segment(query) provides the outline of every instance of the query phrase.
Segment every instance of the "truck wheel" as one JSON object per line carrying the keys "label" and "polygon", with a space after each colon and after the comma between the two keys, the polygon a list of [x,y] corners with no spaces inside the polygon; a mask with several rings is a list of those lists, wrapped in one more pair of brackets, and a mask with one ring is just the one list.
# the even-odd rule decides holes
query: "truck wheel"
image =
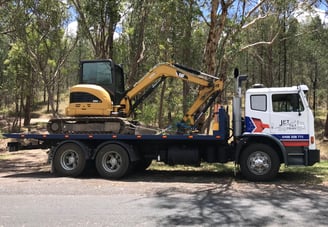
{"label": "truck wheel", "polygon": [[62,144],[56,151],[55,156],[53,162],[54,168],[57,175],[67,177],[76,177],[80,175],[83,171],[85,167],[86,163],[86,160],[84,152],[80,146],[74,143],[65,143],[67,144]]}
{"label": "truck wheel", "polygon": [[242,152],[240,160],[241,174],[247,179],[251,181],[266,181],[273,180],[277,174],[279,170],[280,166],[280,161],[277,153],[270,147],[264,144],[253,144],[249,146]]}
{"label": "truck wheel", "polygon": [[103,177],[109,179],[118,179],[122,177],[127,173],[129,169],[130,163],[129,157],[126,150],[122,147],[118,145],[114,144],[109,144],[100,149],[96,157],[96,167],[99,174]]}

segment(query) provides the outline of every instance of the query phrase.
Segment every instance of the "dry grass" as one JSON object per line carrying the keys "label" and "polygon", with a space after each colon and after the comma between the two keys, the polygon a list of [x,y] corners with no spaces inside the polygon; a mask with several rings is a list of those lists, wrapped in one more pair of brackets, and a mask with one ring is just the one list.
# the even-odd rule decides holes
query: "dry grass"
{"label": "dry grass", "polygon": [[317,147],[320,151],[321,160],[328,160],[328,141],[320,140],[322,141],[317,142]]}

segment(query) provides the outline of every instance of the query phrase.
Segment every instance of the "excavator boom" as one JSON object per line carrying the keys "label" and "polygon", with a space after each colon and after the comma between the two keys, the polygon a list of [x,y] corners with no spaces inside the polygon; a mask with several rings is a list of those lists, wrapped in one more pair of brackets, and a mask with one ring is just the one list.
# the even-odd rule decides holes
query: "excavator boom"
{"label": "excavator boom", "polygon": [[128,117],[136,106],[132,106],[132,100],[146,89],[156,83],[156,82],[168,77],[180,79],[200,86],[200,88],[198,96],[193,104],[185,115],[183,120],[188,123],[192,125],[195,123],[193,118],[195,114],[199,109],[214,93],[223,90],[223,82],[218,78],[211,75],[182,66],[177,64],[165,63],[160,63],[154,67],[142,78],[129,90],[123,98],[120,103],[121,107],[121,111],[123,111]]}

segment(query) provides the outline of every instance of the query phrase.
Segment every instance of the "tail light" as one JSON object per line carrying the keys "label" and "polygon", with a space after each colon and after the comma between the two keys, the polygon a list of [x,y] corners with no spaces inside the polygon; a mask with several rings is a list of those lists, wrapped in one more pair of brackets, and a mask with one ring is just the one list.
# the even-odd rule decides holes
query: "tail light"
{"label": "tail light", "polygon": [[316,137],[312,136],[310,138],[310,143],[313,144],[315,143],[315,138]]}

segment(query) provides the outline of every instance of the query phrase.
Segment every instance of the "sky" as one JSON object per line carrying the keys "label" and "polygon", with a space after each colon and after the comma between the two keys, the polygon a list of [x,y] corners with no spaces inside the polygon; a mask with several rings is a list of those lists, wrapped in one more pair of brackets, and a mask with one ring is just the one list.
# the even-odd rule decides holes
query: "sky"
{"label": "sky", "polygon": [[[328,25],[328,16],[325,11],[325,10],[319,8],[313,7],[313,11],[311,12],[303,10],[300,5],[300,8],[294,12],[294,15],[300,23],[305,24],[303,23],[308,23],[312,20],[310,19],[313,18],[317,16],[319,16],[323,24]],[[77,32],[78,24],[79,23],[75,20],[72,20],[68,25],[66,29],[65,28],[65,33],[69,36],[75,36]],[[122,28],[118,26],[118,28],[114,34],[114,39],[118,39],[120,35]]]}
{"label": "sky", "polygon": [[325,10],[315,7],[313,7],[313,12],[305,11],[300,7],[299,9],[294,12],[294,15],[300,23],[308,23],[312,20],[310,19],[313,18],[317,16],[319,16],[320,19],[324,25],[328,25],[328,16],[325,11]]}

